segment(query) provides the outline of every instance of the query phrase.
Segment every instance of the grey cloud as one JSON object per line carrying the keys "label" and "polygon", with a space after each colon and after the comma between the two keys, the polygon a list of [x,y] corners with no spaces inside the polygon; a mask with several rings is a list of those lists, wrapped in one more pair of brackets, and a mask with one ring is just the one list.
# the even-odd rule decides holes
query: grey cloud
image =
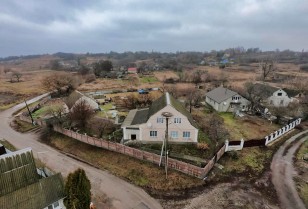
{"label": "grey cloud", "polygon": [[308,4],[306,0],[236,0],[232,1],[224,0],[219,1],[211,0],[206,1],[168,0],[145,1],[141,0],[95,0],[91,1],[75,0],[55,0],[51,1],[29,0],[25,1],[13,0],[5,0],[1,3],[0,12],[0,56],[43,53],[51,53],[59,51],[76,52],[88,52],[122,51],[155,50],[159,51],[196,50],[201,51],[239,46],[250,47],[260,47],[264,49],[288,48],[296,50],[300,50],[308,46],[307,40],[308,30]]}

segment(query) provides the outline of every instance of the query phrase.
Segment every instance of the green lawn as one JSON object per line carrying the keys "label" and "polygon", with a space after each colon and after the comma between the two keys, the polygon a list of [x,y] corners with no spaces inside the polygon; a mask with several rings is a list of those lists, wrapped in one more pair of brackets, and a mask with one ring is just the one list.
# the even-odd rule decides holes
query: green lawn
{"label": "green lawn", "polygon": [[32,117],[35,118],[39,118],[45,116],[50,108],[50,106],[43,106],[43,107],[39,109],[33,113],[32,112]]}
{"label": "green lawn", "polygon": [[108,111],[112,108],[113,104],[114,103],[107,103],[109,104],[101,105],[100,106],[102,110],[107,112]]}
{"label": "green lawn", "polygon": [[150,83],[157,82],[158,81],[156,77],[152,76],[146,76],[138,78],[140,79],[141,83]]}

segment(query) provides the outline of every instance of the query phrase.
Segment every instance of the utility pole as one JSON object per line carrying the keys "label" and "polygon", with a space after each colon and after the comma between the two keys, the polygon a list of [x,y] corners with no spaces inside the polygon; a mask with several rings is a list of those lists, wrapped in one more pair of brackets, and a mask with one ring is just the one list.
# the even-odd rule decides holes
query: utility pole
{"label": "utility pole", "polygon": [[30,111],[27,103],[26,104],[26,100],[24,100],[25,103],[29,114],[31,118],[32,123],[34,126],[34,121],[32,115]]}
{"label": "utility pole", "polygon": [[168,137],[168,128],[169,118],[171,118],[173,116],[172,113],[168,112],[163,112],[162,115],[163,116],[166,118],[166,125],[165,140],[165,166],[166,179],[167,179],[168,161],[168,153],[167,149]]}

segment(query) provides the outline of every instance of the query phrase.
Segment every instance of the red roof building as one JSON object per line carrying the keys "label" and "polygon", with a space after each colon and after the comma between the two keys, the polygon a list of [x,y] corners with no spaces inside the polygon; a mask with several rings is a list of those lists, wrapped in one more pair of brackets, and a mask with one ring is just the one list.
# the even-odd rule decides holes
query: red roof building
{"label": "red roof building", "polygon": [[128,69],[128,73],[131,73],[134,74],[132,73],[137,74],[137,68],[133,67],[129,68]]}

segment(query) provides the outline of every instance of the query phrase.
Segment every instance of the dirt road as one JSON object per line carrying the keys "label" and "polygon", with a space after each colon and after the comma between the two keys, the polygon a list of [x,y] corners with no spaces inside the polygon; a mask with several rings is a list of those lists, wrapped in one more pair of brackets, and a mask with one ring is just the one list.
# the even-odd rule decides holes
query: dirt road
{"label": "dirt road", "polygon": [[[13,130],[9,125],[9,124],[12,119],[12,113],[25,105],[21,104],[0,113],[0,139],[4,138],[7,140],[19,149],[31,147],[35,156],[45,163],[48,167],[57,172],[61,172],[63,176],[67,176],[69,172],[71,172],[78,168],[81,168],[85,170],[91,182],[92,188],[92,192],[94,196],[94,202],[96,202],[99,209],[103,208],[114,209],[158,209],[162,208],[158,201],[148,195],[145,191],[138,187],[132,185],[121,179],[110,174],[106,171],[99,170],[88,165],[73,159],[44,144],[40,143],[37,139],[38,136],[34,133],[21,134]],[[44,96],[34,98],[31,102],[33,102]],[[106,197],[108,197],[108,204],[106,204]]]}
{"label": "dirt road", "polygon": [[293,161],[294,153],[303,142],[308,139],[308,136],[302,137],[300,136],[308,132],[308,130],[300,133],[292,137],[285,142],[278,150],[275,154],[272,161],[271,166],[272,178],[272,182],[277,192],[279,199],[280,203],[280,207],[284,209],[306,209],[296,190],[295,184],[293,180],[293,176],[295,172],[293,165]]}

